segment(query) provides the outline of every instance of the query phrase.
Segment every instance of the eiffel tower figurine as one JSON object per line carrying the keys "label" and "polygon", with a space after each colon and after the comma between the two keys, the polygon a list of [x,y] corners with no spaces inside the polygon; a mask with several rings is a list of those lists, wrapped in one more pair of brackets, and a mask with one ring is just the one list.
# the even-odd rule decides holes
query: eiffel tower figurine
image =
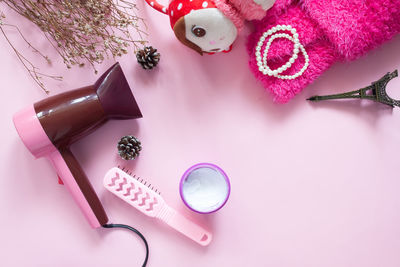
{"label": "eiffel tower figurine", "polygon": [[370,100],[391,106],[393,109],[395,106],[400,107],[400,101],[393,99],[389,97],[386,91],[386,87],[389,81],[398,76],[398,71],[396,70],[391,73],[388,73],[378,80],[372,83],[371,85],[361,89],[353,91],[340,94],[321,96],[314,96],[307,99],[307,100],[312,101],[317,101],[337,99],[365,99]]}

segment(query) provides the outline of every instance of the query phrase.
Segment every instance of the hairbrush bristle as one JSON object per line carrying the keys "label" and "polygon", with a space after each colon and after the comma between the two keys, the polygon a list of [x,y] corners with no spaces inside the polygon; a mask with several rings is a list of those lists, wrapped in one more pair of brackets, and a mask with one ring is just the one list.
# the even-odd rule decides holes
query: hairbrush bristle
{"label": "hairbrush bristle", "polygon": [[[118,165],[117,167],[123,171],[127,174],[131,176],[137,180],[145,186],[148,182],[144,179],[140,177],[135,174],[132,173],[127,167]],[[161,195],[161,193],[158,189],[153,186],[150,188],[151,184],[149,183],[147,186],[147,187],[156,193],[159,193],[157,194]]]}

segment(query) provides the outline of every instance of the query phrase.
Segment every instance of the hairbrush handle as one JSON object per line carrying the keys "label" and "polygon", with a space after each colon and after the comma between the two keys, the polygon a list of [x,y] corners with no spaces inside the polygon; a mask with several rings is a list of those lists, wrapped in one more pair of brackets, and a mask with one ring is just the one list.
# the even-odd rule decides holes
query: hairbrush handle
{"label": "hairbrush handle", "polygon": [[159,213],[156,217],[163,221],[171,227],[201,245],[205,246],[209,245],[212,240],[212,234],[197,224],[193,222],[175,210],[170,207],[166,204],[162,208]]}
{"label": "hairbrush handle", "polygon": [[56,150],[48,156],[63,183],[67,188],[70,193],[92,227],[96,228],[100,227],[108,222],[108,218],[98,197],[84,172],[78,162],[68,148],[60,150]]}

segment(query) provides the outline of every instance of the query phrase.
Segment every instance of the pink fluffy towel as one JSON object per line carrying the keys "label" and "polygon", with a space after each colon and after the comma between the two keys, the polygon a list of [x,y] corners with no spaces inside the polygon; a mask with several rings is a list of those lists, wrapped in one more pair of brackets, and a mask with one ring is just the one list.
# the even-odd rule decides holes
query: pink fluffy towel
{"label": "pink fluffy towel", "polygon": [[[318,77],[336,61],[350,61],[358,58],[367,52],[393,37],[400,32],[400,0],[277,0],[275,4],[261,21],[254,21],[256,31],[249,37],[248,50],[250,57],[250,66],[256,77],[273,95],[276,102],[283,103],[287,102]],[[269,46],[266,61],[270,71],[281,69],[278,76],[265,74],[260,69],[260,54],[256,56],[257,46],[261,47],[261,59],[268,43],[268,39],[260,46],[259,42],[263,34],[277,25],[290,25],[288,32],[293,28],[298,35],[298,40],[304,49],[307,56],[299,49],[298,57],[288,69],[284,68],[283,73],[281,67],[291,58],[294,51],[293,39],[278,37],[273,39]],[[283,75],[287,77],[299,72],[303,74],[293,78],[282,78]],[[308,60],[308,65],[304,72],[300,72],[306,62],[306,56]],[[285,34],[284,28],[281,33]]]}

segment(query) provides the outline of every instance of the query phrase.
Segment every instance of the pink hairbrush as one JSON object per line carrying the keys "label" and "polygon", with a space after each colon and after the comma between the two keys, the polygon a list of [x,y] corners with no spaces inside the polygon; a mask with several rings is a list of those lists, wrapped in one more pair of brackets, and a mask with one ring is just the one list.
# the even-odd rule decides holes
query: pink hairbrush
{"label": "pink hairbrush", "polygon": [[179,232],[201,245],[206,246],[212,241],[212,234],[198,225],[188,219],[166,204],[166,203],[159,193],[153,190],[154,187],[150,188],[151,184],[147,185],[141,181],[136,176],[132,176],[119,168],[115,167],[107,172],[104,179],[104,184],[105,188],[129,204],[148,216],[162,220],[167,224]]}

